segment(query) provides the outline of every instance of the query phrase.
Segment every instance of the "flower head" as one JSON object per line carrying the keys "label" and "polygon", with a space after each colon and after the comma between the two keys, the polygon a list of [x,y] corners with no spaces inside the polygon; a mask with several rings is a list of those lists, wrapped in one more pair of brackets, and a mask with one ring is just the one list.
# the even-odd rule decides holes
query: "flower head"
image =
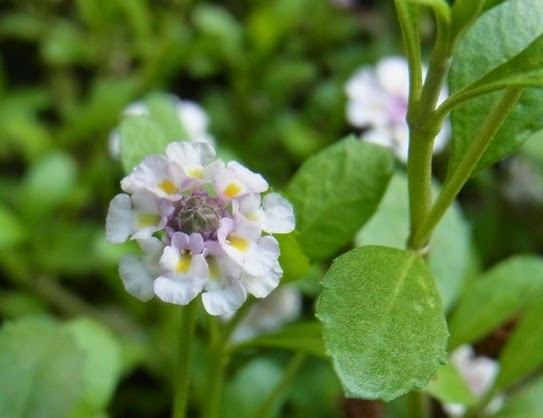
{"label": "flower head", "polygon": [[[375,67],[363,66],[347,81],[345,88],[347,96],[347,119],[349,123],[363,131],[362,138],[367,141],[391,148],[400,160],[407,162],[409,133],[406,121],[409,87],[409,78],[408,65],[405,59],[401,57],[392,56],[384,58],[377,63]],[[435,139],[434,146],[434,151],[439,151],[444,147],[449,137],[450,129],[447,121]],[[445,88],[441,91],[438,101],[442,102],[448,94]]]}
{"label": "flower head", "polygon": [[235,311],[246,299],[248,293],[262,299],[278,286],[282,271],[278,261],[280,245],[270,233],[288,233],[294,229],[293,209],[288,201],[275,192],[261,198],[261,193],[268,189],[268,184],[262,177],[236,162],[225,163],[215,158],[215,152],[210,144],[198,142],[174,142],[167,147],[166,155],[149,155],[120,183],[125,193],[113,197],[106,220],[106,237],[110,242],[119,243],[136,238],[144,255],[138,256],[130,254],[121,258],[120,275],[127,291],[142,300],[149,300],[154,294],[167,303],[187,304],[201,293],[205,309],[212,315],[223,315]]}

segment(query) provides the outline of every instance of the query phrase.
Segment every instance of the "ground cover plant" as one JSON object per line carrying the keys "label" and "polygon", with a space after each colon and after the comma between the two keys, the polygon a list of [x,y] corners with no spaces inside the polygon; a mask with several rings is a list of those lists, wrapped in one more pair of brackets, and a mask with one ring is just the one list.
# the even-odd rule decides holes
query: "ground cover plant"
{"label": "ground cover plant", "polygon": [[543,408],[543,303],[543,7],[539,0],[247,1],[5,0],[0,7],[0,418],[186,417],[539,417]]}

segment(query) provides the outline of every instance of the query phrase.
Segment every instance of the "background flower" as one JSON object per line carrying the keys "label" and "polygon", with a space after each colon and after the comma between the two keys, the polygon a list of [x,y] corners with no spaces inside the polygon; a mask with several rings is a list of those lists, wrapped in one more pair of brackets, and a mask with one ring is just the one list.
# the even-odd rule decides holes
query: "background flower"
{"label": "background flower", "polygon": [[[406,121],[409,86],[409,74],[407,61],[403,57],[391,56],[380,60],[375,66],[364,66],[355,72],[345,85],[345,91],[347,95],[347,104],[346,113],[348,122],[357,128],[362,130],[361,139],[391,148],[401,161],[406,162],[408,154],[409,131]],[[446,144],[451,131],[447,120],[434,141],[434,151],[439,152]],[[448,95],[447,90],[443,88],[437,102],[442,102]]]}

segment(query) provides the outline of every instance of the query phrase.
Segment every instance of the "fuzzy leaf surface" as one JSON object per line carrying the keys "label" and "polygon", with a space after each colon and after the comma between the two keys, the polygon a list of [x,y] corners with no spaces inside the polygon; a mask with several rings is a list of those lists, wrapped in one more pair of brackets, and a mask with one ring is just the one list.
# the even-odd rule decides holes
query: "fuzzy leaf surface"
{"label": "fuzzy leaf surface", "polygon": [[368,246],[357,248],[337,258],[322,281],[323,290],[318,300],[317,315],[323,324],[323,335],[327,352],[332,357],[334,367],[347,396],[357,398],[391,400],[410,390],[424,388],[440,364],[446,360],[447,327],[440,298],[431,275],[421,257],[416,253],[388,247]]}

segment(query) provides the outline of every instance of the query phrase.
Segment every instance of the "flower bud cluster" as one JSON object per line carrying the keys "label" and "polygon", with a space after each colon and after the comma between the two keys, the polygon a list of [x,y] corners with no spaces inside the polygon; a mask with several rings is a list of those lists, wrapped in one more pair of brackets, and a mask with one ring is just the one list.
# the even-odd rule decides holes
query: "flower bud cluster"
{"label": "flower bud cluster", "polygon": [[113,243],[122,243],[129,239],[136,239],[142,251],[142,255],[126,254],[120,260],[119,273],[127,291],[144,302],[155,295],[165,302],[185,305],[201,293],[205,309],[212,315],[223,315],[233,312],[243,304],[249,293],[262,299],[278,286],[282,271],[278,261],[279,247],[277,240],[270,234],[292,232],[295,224],[292,205],[277,193],[260,194],[268,190],[268,184],[262,177],[234,161],[226,163],[216,158],[214,149],[210,144],[201,142],[175,142],[168,145],[165,155],[149,155],[127,176],[121,181],[122,193],[114,197],[110,205],[106,221],[106,238]]}

